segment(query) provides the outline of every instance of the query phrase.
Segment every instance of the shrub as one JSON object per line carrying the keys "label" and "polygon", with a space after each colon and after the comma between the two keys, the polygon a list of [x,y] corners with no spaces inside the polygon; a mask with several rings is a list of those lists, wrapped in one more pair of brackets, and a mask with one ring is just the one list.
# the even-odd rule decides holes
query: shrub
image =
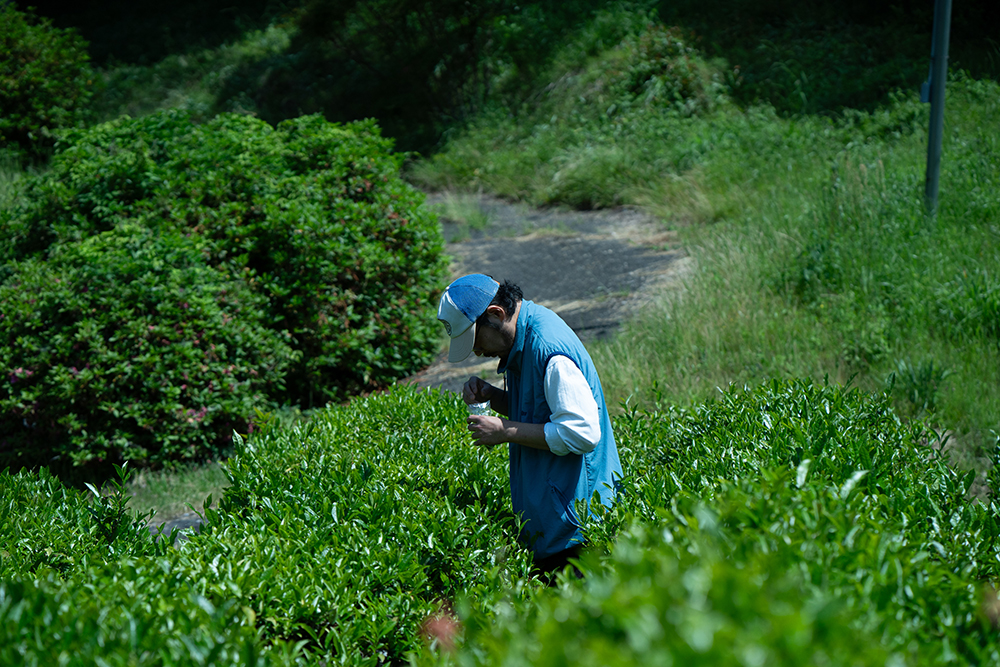
{"label": "shrub", "polygon": [[155,541],[146,524],[150,516],[133,514],[126,506],[129,471],[121,467],[108,495],[70,489],[42,468],[39,472],[0,473],[0,655],[0,663],[7,665],[94,664],[119,665],[145,664],[170,665],[291,665],[297,649],[276,640],[266,653],[261,648],[251,611],[235,603],[228,579],[213,577],[192,578],[168,540]]}
{"label": "shrub", "polygon": [[595,558],[584,558],[584,569],[595,568],[583,582],[564,586],[558,593],[500,613],[496,621],[481,623],[471,620],[460,665],[499,665],[528,664],[538,666],[718,665],[725,664],[760,665],[886,665],[889,653],[874,634],[853,628],[858,616],[839,597],[813,590],[797,569],[790,569],[775,555],[757,554],[747,561],[733,562],[707,529],[696,538],[678,544],[670,530],[657,531],[638,524],[622,536],[601,568]]}
{"label": "shrub", "polygon": [[123,484],[129,471],[120,470],[122,479],[115,481],[112,493],[97,500],[88,497],[92,493],[68,488],[43,468],[35,474],[24,470],[16,474],[0,472],[0,505],[6,509],[0,513],[0,533],[4,536],[3,547],[0,553],[0,580],[5,581],[15,578],[50,571],[61,576],[70,576],[92,564],[124,557],[154,556],[163,553],[167,543],[156,544],[145,524],[148,516],[137,516],[127,510]]}
{"label": "shrub", "polygon": [[623,59],[617,70],[609,73],[608,94],[613,104],[608,113],[637,104],[672,109],[685,116],[711,110],[726,94],[726,86],[722,83],[720,74],[705,62],[702,56],[688,43],[690,39],[677,28],[669,28],[651,22],[639,33],[627,36],[618,47]]}
{"label": "shrub", "polygon": [[263,654],[250,611],[235,604],[210,580],[190,581],[185,570],[173,567],[169,560],[124,560],[94,566],[79,576],[63,581],[51,570],[38,577],[16,577],[0,581],[0,626],[4,641],[0,642],[0,660],[3,664],[52,665],[180,665],[220,667],[237,664],[252,667],[294,664],[295,648],[275,641],[268,653]]}
{"label": "shrub", "polygon": [[0,8],[0,80],[4,81],[0,89],[0,146],[31,157],[43,156],[53,144],[53,130],[76,124],[82,117],[93,92],[94,75],[90,68],[86,42],[73,31],[54,28],[50,21],[16,9],[13,3],[4,3]]}
{"label": "shrub", "polygon": [[472,447],[465,431],[466,409],[457,396],[400,385],[389,392],[316,413],[308,423],[293,429],[270,429],[252,435],[227,464],[232,482],[200,535],[194,536],[185,549],[194,572],[206,572],[222,561],[241,596],[240,603],[254,610],[267,639],[302,638],[316,661],[362,665],[397,664],[420,647],[419,624],[462,592],[483,591],[484,600],[512,579],[527,576],[530,554],[516,545],[517,523],[510,510],[505,457]]}
{"label": "shrub", "polygon": [[443,243],[435,218],[420,205],[422,197],[398,177],[399,159],[371,121],[339,126],[316,116],[294,119],[274,128],[251,117],[225,114],[204,125],[193,125],[185,112],[163,112],[135,120],[124,118],[87,130],[66,133],[49,172],[31,180],[25,187],[24,205],[0,219],[1,256],[7,260],[50,255],[54,248],[132,222],[147,228],[185,235],[202,246],[207,264],[229,278],[238,277],[265,300],[263,322],[276,331],[288,330],[300,355],[288,373],[287,394],[272,390],[272,396],[311,405],[380,387],[427,364],[436,348],[439,333],[431,305],[444,276]]}
{"label": "shrub", "polygon": [[124,225],[74,244],[59,244],[46,262],[36,258],[11,263],[9,276],[0,286],[0,369],[0,466],[47,465],[64,472],[74,466],[130,460],[158,464],[173,460],[198,459],[217,452],[236,428],[244,432],[255,407],[268,406],[267,394],[279,387],[294,358],[287,336],[265,327],[265,299],[240,279],[229,278],[207,265],[202,248],[183,236]]}

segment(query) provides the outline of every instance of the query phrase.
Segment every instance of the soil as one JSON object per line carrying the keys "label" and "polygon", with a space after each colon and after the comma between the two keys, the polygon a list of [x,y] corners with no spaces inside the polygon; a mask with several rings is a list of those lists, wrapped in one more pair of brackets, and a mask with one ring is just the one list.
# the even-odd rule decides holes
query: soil
{"label": "soil", "polygon": [[[452,280],[468,273],[485,273],[500,281],[509,280],[521,288],[525,298],[554,310],[575,330],[584,343],[613,336],[624,320],[670,290],[679,288],[693,263],[677,242],[676,234],[668,230],[661,221],[638,210],[625,208],[585,211],[538,209],[484,195],[463,199],[463,209],[478,221],[474,228],[462,221],[441,216]],[[448,364],[444,347],[433,364],[402,382],[457,392],[472,374],[488,380],[496,380],[496,360],[484,361],[474,356],[460,364]],[[197,514],[191,513],[161,520],[166,535],[175,527],[185,531],[197,530],[201,522]],[[451,194],[428,194],[427,205],[443,210]],[[158,527],[150,526],[151,533],[160,534]]]}

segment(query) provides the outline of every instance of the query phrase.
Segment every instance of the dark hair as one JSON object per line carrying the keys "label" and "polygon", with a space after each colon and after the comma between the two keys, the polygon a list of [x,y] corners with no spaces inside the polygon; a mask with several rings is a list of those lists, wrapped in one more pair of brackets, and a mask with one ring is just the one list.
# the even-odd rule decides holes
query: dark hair
{"label": "dark hair", "polygon": [[[502,307],[507,315],[507,319],[510,319],[515,311],[517,306],[523,300],[523,294],[520,288],[506,279],[500,286],[495,296],[489,305],[498,305]],[[476,323],[477,327],[482,326],[491,326],[485,312],[477,318]]]}

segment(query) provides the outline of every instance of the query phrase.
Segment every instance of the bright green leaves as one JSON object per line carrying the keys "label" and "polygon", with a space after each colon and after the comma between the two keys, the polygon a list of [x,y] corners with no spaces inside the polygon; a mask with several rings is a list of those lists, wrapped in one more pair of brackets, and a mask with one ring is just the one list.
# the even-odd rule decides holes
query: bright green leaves
{"label": "bright green leaves", "polygon": [[416,628],[443,603],[475,589],[496,590],[506,578],[525,573],[530,556],[513,544],[518,529],[510,511],[503,457],[487,455],[472,446],[462,429],[467,412],[455,398],[399,385],[388,395],[378,395],[316,415],[307,426],[255,434],[229,466],[231,482],[217,512],[209,512],[209,527],[188,544],[192,566],[201,569],[222,559],[270,638],[301,636],[309,639],[308,649],[324,659],[371,665],[398,660],[421,645]]}
{"label": "bright green leaves", "polygon": [[[405,386],[316,413],[308,423],[282,429],[271,423],[237,444],[238,454],[228,462],[229,485],[217,509],[205,509],[207,523],[182,548],[151,553],[151,539],[111,553],[98,527],[116,521],[114,496],[90,505],[45,476],[8,475],[0,496],[0,534],[13,536],[0,549],[6,587],[0,586],[0,646],[26,646],[27,636],[40,636],[35,655],[51,659],[70,644],[89,656],[88,638],[68,629],[51,638],[24,613],[28,603],[63,629],[74,607],[84,630],[106,641],[108,655],[125,656],[127,640],[152,653],[194,646],[177,664],[209,664],[198,656],[252,653],[282,664],[297,649],[310,660],[367,666],[390,663],[486,665],[506,664],[883,665],[990,664],[1000,659],[989,586],[999,579],[996,506],[969,500],[975,474],[951,470],[931,447],[924,426],[903,424],[888,407],[887,399],[837,387],[776,381],[752,390],[725,392],[714,402],[689,410],[628,412],[614,421],[625,474],[616,506],[585,527],[592,546],[583,556],[584,580],[567,579],[556,592],[545,591],[530,577],[530,554],[515,543],[517,520],[510,512],[505,457],[472,447],[463,426],[466,412],[457,397]],[[458,655],[446,657],[425,649],[420,624],[453,603],[466,628]],[[263,654],[249,637],[251,627],[272,650]],[[103,630],[88,625],[94,615],[107,620]],[[25,506],[44,508],[25,518]]]}

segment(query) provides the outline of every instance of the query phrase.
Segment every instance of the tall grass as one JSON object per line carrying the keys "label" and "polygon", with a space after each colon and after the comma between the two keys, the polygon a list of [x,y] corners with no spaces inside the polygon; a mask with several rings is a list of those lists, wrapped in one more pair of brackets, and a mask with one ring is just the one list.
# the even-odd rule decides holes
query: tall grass
{"label": "tall grass", "polygon": [[[686,239],[699,267],[682,299],[665,300],[627,327],[616,340],[594,351],[612,396],[643,400],[701,400],[729,382],[756,383],[771,377],[808,376],[858,384],[870,389],[894,386],[897,408],[914,416],[931,416],[944,426],[970,434],[975,442],[993,439],[1000,413],[998,311],[1000,255],[1000,146],[993,130],[1000,125],[1000,86],[958,78],[949,89],[949,138],[945,146],[942,203],[936,220],[925,215],[922,198],[925,139],[921,133],[827,146],[818,135],[810,148],[827,161],[810,176],[790,176],[784,185],[769,177],[758,178],[739,211],[718,225],[686,229]],[[738,183],[735,166],[707,166],[715,183]],[[774,121],[789,134],[817,129],[809,122]],[[913,102],[899,100],[887,113],[898,114]],[[770,172],[776,176],[779,166],[776,158]],[[781,156],[794,161],[795,152]]]}
{"label": "tall grass", "polygon": [[[688,403],[704,400],[731,383],[755,384],[772,377],[802,376],[853,384],[869,389],[892,387],[899,411],[931,419],[982,444],[993,441],[992,431],[1000,431],[1000,308],[1000,139],[1000,85],[957,74],[949,84],[941,203],[937,218],[928,218],[922,206],[928,108],[911,93],[898,93],[874,112],[846,110],[834,117],[801,115],[784,119],[765,104],[742,109],[722,98],[700,112],[686,115],[661,105],[637,104],[624,113],[605,113],[591,73],[611,69],[622,56],[611,49],[552,76],[554,82],[540,92],[535,106],[486,118],[452,139],[443,153],[414,167],[411,177],[431,187],[485,190],[538,204],[561,203],[584,208],[628,204],[644,206],[680,231],[697,267],[682,290],[666,294],[610,342],[596,344],[593,352],[610,399],[650,405],[660,401]],[[725,80],[724,64],[716,63],[715,81]],[[574,77],[586,84],[564,83]]]}
{"label": "tall grass", "polygon": [[116,118],[122,114],[137,117],[162,109],[177,108],[189,111],[198,119],[210,118],[220,111],[254,112],[257,106],[248,94],[236,95],[230,99],[219,100],[229,81],[243,66],[282,52],[290,45],[292,29],[281,23],[277,23],[266,29],[251,31],[238,40],[221,46],[188,53],[170,55],[151,65],[122,64],[110,66],[102,71],[103,86],[92,105],[93,116],[99,121]]}

